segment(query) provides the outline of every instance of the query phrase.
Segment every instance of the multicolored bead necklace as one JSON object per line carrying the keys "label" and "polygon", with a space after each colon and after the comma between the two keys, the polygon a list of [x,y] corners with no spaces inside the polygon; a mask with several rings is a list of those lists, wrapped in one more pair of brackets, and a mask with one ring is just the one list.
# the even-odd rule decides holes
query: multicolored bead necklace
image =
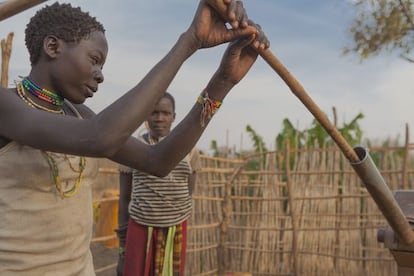
{"label": "multicolored bead necklace", "polygon": [[60,104],[60,109],[51,109],[41,105],[32,100],[26,93],[26,89],[27,90],[23,84],[23,78],[22,82],[15,82],[18,95],[25,103],[32,107],[43,110],[48,112],[60,114],[64,114],[64,111]]}
{"label": "multicolored bead necklace", "polygon": [[56,106],[62,106],[64,101],[64,98],[56,93],[52,92],[40,87],[32,81],[29,77],[24,77],[21,82],[26,91],[30,93],[34,96],[44,101]]}

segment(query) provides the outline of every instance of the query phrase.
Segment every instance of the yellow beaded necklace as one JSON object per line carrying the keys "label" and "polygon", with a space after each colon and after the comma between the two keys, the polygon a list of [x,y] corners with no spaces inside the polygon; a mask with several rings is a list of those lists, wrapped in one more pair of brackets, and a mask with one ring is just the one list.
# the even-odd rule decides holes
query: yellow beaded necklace
{"label": "yellow beaded necklace", "polygon": [[78,169],[75,169],[66,154],[64,156],[65,160],[69,165],[70,168],[73,172],[78,173],[78,177],[74,185],[69,189],[65,190],[63,189],[59,175],[59,169],[53,157],[48,153],[44,151],[42,151],[51,169],[52,174],[56,189],[57,189],[62,198],[65,197],[71,197],[77,194],[78,191],[82,180],[84,170],[86,166],[86,160],[84,157],[80,157],[79,160]]}
{"label": "yellow beaded necklace", "polygon": [[62,114],[64,114],[64,110],[62,108],[57,110],[51,109],[46,107],[39,104],[38,104],[29,97],[27,96],[26,91],[24,87],[21,82],[15,82],[18,96],[28,105],[41,110],[53,113]]}
{"label": "yellow beaded necklace", "polygon": [[[62,197],[71,197],[77,194],[82,180],[84,170],[86,166],[86,160],[84,156],[79,158],[78,170],[73,166],[66,154],[64,154],[64,159],[69,165],[70,169],[74,172],[79,174],[75,183],[74,186],[67,190],[63,190],[61,182],[59,175],[59,169],[55,160],[48,152],[42,150],[42,153],[45,157],[50,167],[54,183],[57,190]],[[35,108],[45,111],[57,114],[61,114],[66,115],[63,109],[58,110],[50,109],[38,104],[29,98],[26,93],[25,89],[21,82],[15,81],[17,93],[20,98],[28,105]]]}

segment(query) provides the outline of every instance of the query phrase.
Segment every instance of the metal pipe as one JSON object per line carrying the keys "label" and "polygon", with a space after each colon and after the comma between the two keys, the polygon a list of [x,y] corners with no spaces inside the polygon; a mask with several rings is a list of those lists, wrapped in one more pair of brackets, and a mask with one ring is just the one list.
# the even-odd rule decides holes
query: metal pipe
{"label": "metal pipe", "polygon": [[388,186],[385,182],[366,149],[360,146],[355,146],[354,150],[359,157],[361,161],[355,162],[350,162],[353,168],[365,185],[368,191],[374,200],[389,224],[397,235],[404,243],[409,244],[414,243],[414,233],[404,214]]}

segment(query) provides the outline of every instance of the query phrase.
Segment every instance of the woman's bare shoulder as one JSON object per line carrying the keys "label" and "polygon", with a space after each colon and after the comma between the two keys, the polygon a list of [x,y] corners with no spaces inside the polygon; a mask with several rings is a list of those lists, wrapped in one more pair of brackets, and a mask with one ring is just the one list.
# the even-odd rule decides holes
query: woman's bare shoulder
{"label": "woman's bare shoulder", "polygon": [[72,104],[72,105],[81,116],[81,117],[86,119],[91,118],[97,115],[96,114],[94,111],[84,104]]}

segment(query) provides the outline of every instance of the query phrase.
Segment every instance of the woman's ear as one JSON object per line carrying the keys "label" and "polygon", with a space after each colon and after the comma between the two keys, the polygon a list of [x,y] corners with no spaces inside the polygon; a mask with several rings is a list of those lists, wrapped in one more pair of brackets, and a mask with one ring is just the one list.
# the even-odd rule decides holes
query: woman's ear
{"label": "woman's ear", "polygon": [[54,58],[60,53],[62,44],[61,46],[62,41],[57,38],[57,37],[53,35],[49,35],[45,37],[43,43],[43,48],[46,56],[51,57],[49,58]]}
{"label": "woman's ear", "polygon": [[174,121],[176,117],[176,113],[174,111],[173,116],[173,121]]}

